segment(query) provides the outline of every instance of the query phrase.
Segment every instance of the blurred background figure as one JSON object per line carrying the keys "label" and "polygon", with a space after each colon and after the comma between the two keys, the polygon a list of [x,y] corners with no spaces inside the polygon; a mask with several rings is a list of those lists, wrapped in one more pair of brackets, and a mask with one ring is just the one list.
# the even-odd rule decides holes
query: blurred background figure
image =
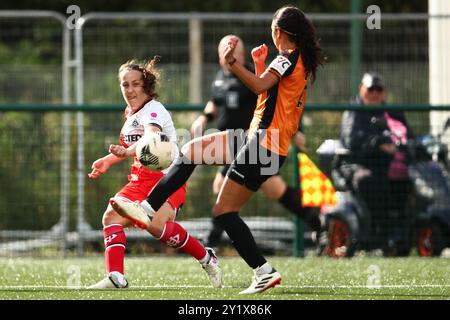
{"label": "blurred background figure", "polygon": [[[403,147],[412,135],[403,112],[386,111],[381,109],[379,110],[355,111],[345,111],[342,118],[340,141],[344,147],[350,151],[350,155],[340,164],[340,171],[349,186],[359,193],[364,200],[373,218],[372,223],[373,230],[379,228],[384,232],[388,232],[388,228],[401,224],[404,217],[404,211],[406,199],[410,185],[408,174],[408,161],[407,154]],[[368,72],[363,75],[359,89],[359,94],[350,101],[354,105],[383,105],[386,99],[387,91],[382,76],[375,72]],[[386,245],[392,246],[392,251],[396,251],[395,239]]]}

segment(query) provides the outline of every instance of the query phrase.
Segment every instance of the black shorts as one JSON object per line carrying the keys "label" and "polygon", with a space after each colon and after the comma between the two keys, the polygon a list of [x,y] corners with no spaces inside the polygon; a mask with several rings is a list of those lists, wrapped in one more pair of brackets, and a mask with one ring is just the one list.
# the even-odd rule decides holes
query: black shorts
{"label": "black shorts", "polygon": [[226,174],[233,181],[246,187],[252,191],[256,192],[265,181],[272,176],[277,175],[286,158],[270,151],[259,144],[259,142],[263,136],[259,130],[258,132],[250,137],[248,137],[244,145],[239,150]]}

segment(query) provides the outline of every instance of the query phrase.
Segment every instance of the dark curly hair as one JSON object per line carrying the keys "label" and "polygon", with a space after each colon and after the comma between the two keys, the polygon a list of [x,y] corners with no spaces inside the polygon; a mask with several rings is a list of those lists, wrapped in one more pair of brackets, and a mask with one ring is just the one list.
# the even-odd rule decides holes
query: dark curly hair
{"label": "dark curly hair", "polygon": [[287,34],[290,40],[296,44],[300,51],[307,76],[311,76],[313,81],[315,80],[317,67],[324,64],[326,60],[326,58],[320,46],[318,37],[314,26],[301,10],[294,6],[290,5],[286,5],[276,11],[273,16],[274,25],[279,28]]}
{"label": "dark curly hair", "polygon": [[160,77],[160,72],[155,68],[155,64],[160,61],[161,57],[156,55],[153,59],[145,61],[146,62],[141,62],[135,59],[127,61],[127,62],[121,65],[119,69],[118,74],[120,80],[120,75],[123,71],[127,70],[133,70],[138,71],[142,73],[142,79],[144,82],[144,90],[152,99],[158,97],[158,95],[155,91]]}

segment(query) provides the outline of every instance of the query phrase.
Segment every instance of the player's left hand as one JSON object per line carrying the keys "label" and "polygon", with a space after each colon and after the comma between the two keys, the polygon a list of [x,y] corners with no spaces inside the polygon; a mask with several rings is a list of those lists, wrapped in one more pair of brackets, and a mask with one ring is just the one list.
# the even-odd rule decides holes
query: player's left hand
{"label": "player's left hand", "polygon": [[93,170],[88,175],[89,178],[94,179],[98,178],[98,177],[106,172],[109,168],[111,164],[110,163],[107,159],[106,157],[98,159],[92,164],[91,169]]}

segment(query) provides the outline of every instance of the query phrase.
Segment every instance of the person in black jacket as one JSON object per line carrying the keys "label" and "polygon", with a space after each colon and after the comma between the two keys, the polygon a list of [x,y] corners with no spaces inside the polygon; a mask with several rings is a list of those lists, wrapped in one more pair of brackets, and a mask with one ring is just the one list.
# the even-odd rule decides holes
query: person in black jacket
{"label": "person in black jacket", "polygon": [[[408,161],[407,154],[402,147],[412,135],[403,112],[393,112],[381,109],[373,111],[347,111],[343,113],[340,140],[344,147],[350,150],[350,154],[343,162],[340,167],[340,171],[346,180],[348,185],[360,194],[364,199],[377,224],[386,227],[396,221],[400,222],[403,217],[406,198],[410,184],[408,173]],[[353,105],[381,105],[385,103],[387,93],[382,76],[374,72],[369,72],[363,75],[359,90],[359,95],[351,101]]]}

